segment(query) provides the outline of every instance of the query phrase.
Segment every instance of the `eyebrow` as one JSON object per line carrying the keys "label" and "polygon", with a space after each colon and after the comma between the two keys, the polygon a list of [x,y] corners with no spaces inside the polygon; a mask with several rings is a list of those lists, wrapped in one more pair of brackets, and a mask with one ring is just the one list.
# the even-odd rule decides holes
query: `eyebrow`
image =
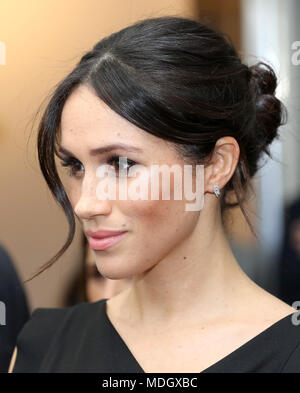
{"label": "eyebrow", "polygon": [[[117,143],[119,144],[112,144],[90,150],[90,152],[89,152],[91,156],[95,156],[101,154],[110,152],[116,150],[125,150],[131,152],[140,152],[144,151],[140,148],[125,144],[121,143]],[[61,146],[59,146],[58,151],[62,153],[73,157],[73,153]]]}

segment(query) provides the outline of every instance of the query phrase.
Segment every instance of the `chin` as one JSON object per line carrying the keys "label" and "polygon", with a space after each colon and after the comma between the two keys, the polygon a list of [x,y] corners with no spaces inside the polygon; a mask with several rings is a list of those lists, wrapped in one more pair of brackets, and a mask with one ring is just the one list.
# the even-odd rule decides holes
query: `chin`
{"label": "chin", "polygon": [[132,277],[134,273],[128,269],[126,269],[126,266],[121,266],[118,264],[114,264],[114,262],[112,261],[107,261],[103,263],[103,261],[98,261],[100,262],[96,263],[98,270],[103,277],[114,280],[124,279]]}
{"label": "chin", "polygon": [[99,257],[98,260],[96,258],[96,265],[99,271],[103,277],[114,280],[124,279],[128,279],[132,278],[137,275],[143,274],[153,267],[151,266],[142,266],[142,263],[133,263],[131,258],[131,263],[127,262],[125,258],[120,257],[116,260],[112,260],[115,258],[103,258]]}

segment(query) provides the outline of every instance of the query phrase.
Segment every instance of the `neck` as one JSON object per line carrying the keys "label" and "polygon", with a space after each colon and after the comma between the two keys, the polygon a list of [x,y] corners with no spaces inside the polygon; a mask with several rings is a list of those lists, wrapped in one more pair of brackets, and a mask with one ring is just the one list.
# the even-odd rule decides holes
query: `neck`
{"label": "neck", "polygon": [[206,227],[202,231],[198,228],[193,234],[151,269],[138,276],[134,277],[132,286],[121,294],[122,304],[122,313],[123,317],[135,323],[152,326],[163,326],[167,328],[178,326],[188,320],[195,323],[201,320],[211,320],[224,317],[228,311],[233,312],[240,306],[244,307],[243,300],[252,282],[239,266],[232,252],[227,238],[221,225],[214,225],[210,228]]}

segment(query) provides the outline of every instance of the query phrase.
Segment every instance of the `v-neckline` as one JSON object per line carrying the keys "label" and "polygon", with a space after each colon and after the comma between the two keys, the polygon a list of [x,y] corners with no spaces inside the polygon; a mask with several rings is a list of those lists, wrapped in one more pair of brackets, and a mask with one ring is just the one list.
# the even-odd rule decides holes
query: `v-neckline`
{"label": "v-neckline", "polygon": [[[199,372],[200,373],[214,372],[213,370],[219,367],[227,362],[233,357],[238,355],[251,345],[254,345],[259,338],[263,337],[286,320],[291,317],[295,312],[289,314],[277,321],[237,348],[216,362]],[[141,366],[129,348],[126,343],[113,324],[109,318],[107,313],[106,302],[110,299],[105,298],[99,301],[103,302],[103,306],[105,322],[108,324],[122,348],[128,356],[133,362],[136,368],[138,373],[146,373]],[[294,311],[297,312],[297,310]]]}

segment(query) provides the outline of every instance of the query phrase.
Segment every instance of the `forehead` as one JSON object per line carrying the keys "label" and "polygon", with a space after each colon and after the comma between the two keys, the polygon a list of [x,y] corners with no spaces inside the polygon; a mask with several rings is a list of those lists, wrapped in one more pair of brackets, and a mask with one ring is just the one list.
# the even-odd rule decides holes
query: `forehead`
{"label": "forehead", "polygon": [[145,144],[158,147],[163,140],[139,128],[116,113],[97,96],[92,87],[81,85],[68,97],[63,109],[61,119],[61,145],[68,147],[84,143],[90,149],[94,148],[97,140],[97,147],[107,143],[128,142],[134,142],[134,145],[142,148]]}

